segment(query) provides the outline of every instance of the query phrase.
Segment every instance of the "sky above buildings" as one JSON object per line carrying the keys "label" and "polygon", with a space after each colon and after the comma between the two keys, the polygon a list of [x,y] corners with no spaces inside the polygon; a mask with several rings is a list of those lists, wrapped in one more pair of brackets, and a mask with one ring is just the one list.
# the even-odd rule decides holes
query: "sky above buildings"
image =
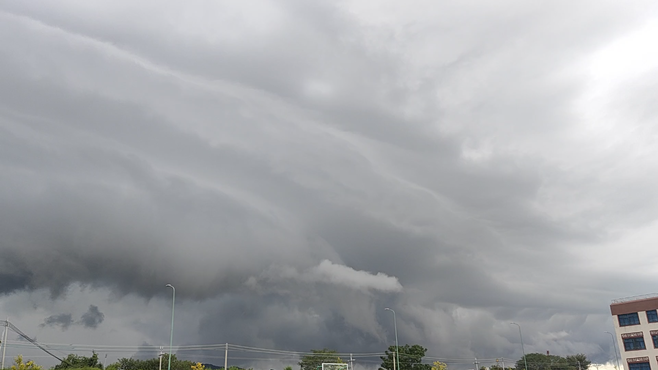
{"label": "sky above buildings", "polygon": [[[652,1],[413,1],[82,1],[30,2],[7,0],[0,6],[0,316],[43,343],[96,346],[112,359],[169,343],[172,292],[165,284],[176,286],[175,346],[231,344],[286,351],[330,348],[346,353],[379,353],[393,343],[393,317],[384,307],[395,309],[399,343],[422,344],[432,356],[447,359],[522,357],[517,322],[522,326],[525,351],[566,355],[583,352],[597,364],[613,360],[609,303],[616,298],[655,292],[658,207],[658,110],[655,105],[658,89],[658,6]],[[207,362],[223,363],[223,351],[205,351]],[[251,365],[268,369],[285,363],[260,361]],[[8,355],[25,350],[16,343]]]}

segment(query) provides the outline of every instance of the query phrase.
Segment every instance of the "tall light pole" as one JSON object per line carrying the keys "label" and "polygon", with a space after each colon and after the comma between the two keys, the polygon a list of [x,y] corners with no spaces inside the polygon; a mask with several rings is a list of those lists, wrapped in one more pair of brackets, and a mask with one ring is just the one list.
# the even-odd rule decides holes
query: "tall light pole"
{"label": "tall light pole", "polygon": [[521,329],[520,325],[516,323],[513,322],[509,324],[515,325],[518,327],[521,343],[523,356],[524,362],[525,370],[527,370],[527,363],[526,358],[523,341]]}
{"label": "tall light pole", "polygon": [[607,331],[605,333],[609,334],[611,337],[613,344],[613,348],[615,355],[617,365],[617,369],[620,370],[621,370],[619,367],[619,362],[617,352],[617,348],[615,338],[613,334],[611,332]]}
{"label": "tall light pole", "polygon": [[168,366],[168,370],[171,370],[171,361],[173,346],[173,339],[174,319],[175,297],[175,289],[173,285],[167,283],[166,287],[168,287],[172,288],[172,317],[171,321],[170,340],[169,353]]}
{"label": "tall light pole", "polygon": [[393,364],[394,366],[394,370],[396,369],[396,361],[397,363],[397,369],[400,370],[399,367],[399,360],[398,341],[397,332],[396,319],[396,315],[394,310],[389,308],[385,308],[385,310],[391,311],[393,313],[394,319],[394,328],[395,336],[396,354],[394,358]]}

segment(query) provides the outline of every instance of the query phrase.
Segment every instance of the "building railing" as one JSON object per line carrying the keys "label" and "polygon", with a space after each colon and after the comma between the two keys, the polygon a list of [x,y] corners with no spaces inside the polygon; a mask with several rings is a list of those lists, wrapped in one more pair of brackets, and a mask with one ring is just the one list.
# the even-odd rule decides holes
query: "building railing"
{"label": "building railing", "polygon": [[616,304],[629,302],[634,301],[647,299],[654,298],[658,298],[658,293],[652,293],[648,294],[635,296],[616,299],[612,300],[612,304]]}

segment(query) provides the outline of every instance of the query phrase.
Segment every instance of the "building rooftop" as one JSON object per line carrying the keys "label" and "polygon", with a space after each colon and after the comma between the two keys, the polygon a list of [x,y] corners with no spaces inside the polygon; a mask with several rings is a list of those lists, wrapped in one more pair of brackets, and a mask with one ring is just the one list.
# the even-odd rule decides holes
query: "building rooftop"
{"label": "building rooftop", "polygon": [[658,298],[658,293],[650,293],[652,294],[648,294],[635,296],[620,298],[612,300],[612,304],[617,304],[629,302],[642,300],[654,298]]}

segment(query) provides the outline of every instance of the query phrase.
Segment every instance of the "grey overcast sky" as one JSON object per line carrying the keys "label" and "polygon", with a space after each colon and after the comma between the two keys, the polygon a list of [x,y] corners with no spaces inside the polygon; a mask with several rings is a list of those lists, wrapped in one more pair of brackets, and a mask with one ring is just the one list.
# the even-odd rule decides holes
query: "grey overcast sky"
{"label": "grey overcast sky", "polygon": [[[610,300],[655,292],[658,275],[658,125],[658,4],[654,1],[390,1],[386,0],[324,1],[39,1],[3,0],[0,4],[0,316],[61,354],[96,350],[107,363],[124,356],[155,357],[150,349],[168,345],[172,299],[168,283],[176,286],[175,346],[224,344],[297,352],[323,348],[358,354],[381,352],[394,342],[393,317],[384,307],[395,309],[400,344],[420,344],[453,367],[472,367],[472,358],[518,360],[522,354],[516,321],[522,326],[525,351],[564,355],[583,353],[598,364],[612,360]],[[257,361],[244,354],[229,356],[229,364],[276,370],[295,362],[270,354]],[[223,364],[223,351],[181,352],[178,357]],[[7,358],[30,350],[11,332]],[[377,356],[355,362],[364,369],[377,367]],[[37,351],[32,358],[49,367],[57,363]]]}

